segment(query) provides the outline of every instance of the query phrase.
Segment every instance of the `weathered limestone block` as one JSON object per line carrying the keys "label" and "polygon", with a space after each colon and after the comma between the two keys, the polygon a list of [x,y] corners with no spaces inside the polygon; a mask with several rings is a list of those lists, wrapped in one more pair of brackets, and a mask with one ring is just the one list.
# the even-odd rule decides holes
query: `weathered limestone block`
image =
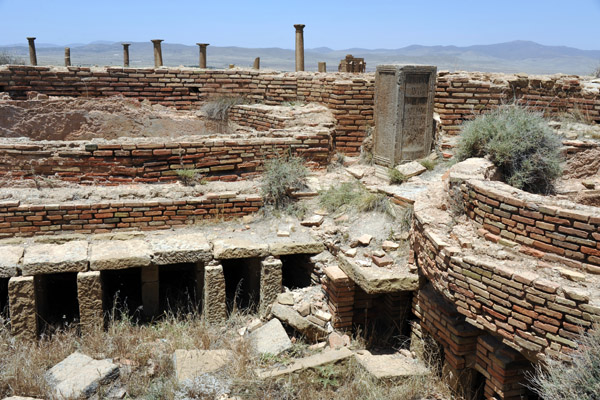
{"label": "weathered limestone block", "polygon": [[269,246],[271,254],[275,256],[283,255],[304,254],[316,254],[320,253],[324,250],[324,246],[322,242],[316,241],[287,241],[281,242],[271,243]]}
{"label": "weathered limestone block", "polygon": [[152,251],[148,243],[144,241],[135,239],[133,240],[124,240],[104,241],[90,244],[90,270],[101,270],[122,269],[136,267],[144,267],[150,265],[151,261]]}
{"label": "weathered limestone block", "polygon": [[159,269],[157,265],[151,265],[141,269],[141,275],[142,300],[143,308],[143,315],[147,317],[157,316],[159,309]]}
{"label": "weathered limestone block", "polygon": [[0,254],[2,255],[0,258],[0,278],[7,278],[12,277],[17,275],[18,268],[19,262],[22,256],[24,251],[23,247],[19,246],[2,246],[0,249]]}
{"label": "weathered limestone block", "polygon": [[71,241],[61,244],[39,244],[31,246],[26,249],[23,257],[22,272],[24,276],[66,272],[82,272],[87,270],[88,264],[88,241]]}
{"label": "weathered limestone block", "polygon": [[284,368],[278,367],[267,370],[256,370],[257,376],[261,379],[273,378],[284,375],[289,374],[294,372],[311,368],[315,368],[319,366],[340,362],[353,356],[354,352],[345,347],[338,349],[330,350],[321,352],[314,355],[295,360],[294,362]]}
{"label": "weathered limestone block", "polygon": [[261,262],[260,283],[260,296],[259,311],[261,315],[267,314],[270,306],[277,298],[278,294],[280,294],[282,290],[282,261],[273,257],[269,257]]}
{"label": "weathered limestone block", "polygon": [[90,271],[88,272],[80,272],[77,276],[77,285],[80,320],[82,331],[90,331],[98,327],[102,328],[104,324],[103,311],[103,289],[100,271]]}
{"label": "weathered limestone block", "polygon": [[183,263],[208,262],[212,257],[210,245],[206,239],[205,233],[191,233],[189,234],[174,234],[154,237],[150,240],[150,244],[153,254],[153,263],[159,265],[163,265]]}
{"label": "weathered limestone block", "polygon": [[233,360],[233,351],[221,349],[215,350],[190,350],[176,349],[173,355],[173,362],[175,371],[175,375],[178,382],[182,383],[187,380],[192,380],[196,377],[203,374],[216,372],[232,362]]}
{"label": "weathered limestone block", "polygon": [[31,340],[36,340],[38,332],[38,326],[36,296],[34,277],[12,277],[9,281],[8,289],[9,295],[9,307],[11,322],[11,331],[14,336],[19,336]]}
{"label": "weathered limestone block", "polygon": [[327,330],[311,322],[306,318],[303,317],[291,307],[275,303],[272,307],[271,311],[274,316],[281,321],[292,327],[312,341],[316,341],[325,338],[328,334]]}
{"label": "weathered limestone block", "polygon": [[392,354],[373,355],[367,350],[359,350],[355,355],[357,361],[367,372],[377,379],[399,379],[412,376],[427,375],[429,371],[423,362],[417,359],[412,358],[400,353]]}
{"label": "weathered limestone block", "polygon": [[203,318],[210,323],[219,323],[227,319],[226,292],[225,280],[223,272],[223,266],[215,262],[214,262],[204,267],[203,312]]}
{"label": "weathered limestone block", "polygon": [[263,257],[267,255],[269,250],[268,244],[264,243],[257,243],[253,241],[241,239],[221,239],[213,241],[213,255],[215,259],[229,259],[248,258]]}
{"label": "weathered limestone block", "polygon": [[280,321],[276,318],[272,318],[269,322],[252,332],[249,336],[249,341],[256,352],[260,354],[269,354],[276,355],[288,349],[293,345]]}
{"label": "weathered limestone block", "polygon": [[375,163],[388,167],[392,167],[404,160],[415,160],[426,156],[430,153],[433,135],[433,105],[437,67],[433,66],[389,65],[379,65],[376,70],[375,89],[375,107],[374,111],[375,127],[373,152]]}
{"label": "weathered limestone block", "polygon": [[52,388],[57,399],[65,399],[89,397],[96,391],[100,383],[104,383],[116,378],[119,374],[119,367],[112,363],[110,359],[97,360],[78,352],[74,352],[62,361],[51,368],[46,375],[46,379]]}

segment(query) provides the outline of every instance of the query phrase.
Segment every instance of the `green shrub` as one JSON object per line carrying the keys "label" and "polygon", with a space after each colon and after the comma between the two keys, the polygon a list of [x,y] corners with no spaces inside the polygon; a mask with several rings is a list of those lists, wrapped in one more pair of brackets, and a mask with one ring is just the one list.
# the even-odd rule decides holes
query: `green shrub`
{"label": "green shrub", "polygon": [[459,142],[457,154],[458,161],[473,157],[483,157],[487,155],[492,162],[497,166],[505,181],[514,187],[535,193],[547,194],[553,192],[555,179],[560,176],[560,150],[561,142],[548,125],[540,114],[515,106],[502,106],[491,112],[464,124]]}
{"label": "green shrub", "polygon": [[538,366],[535,373],[530,379],[533,390],[545,400],[568,400],[572,399],[587,400],[600,399],[600,327],[596,326],[594,330],[578,339],[579,349],[571,354],[572,360],[570,364],[555,360],[549,359],[545,366]]}
{"label": "green shrub", "polygon": [[196,184],[204,184],[206,183],[202,175],[198,169],[176,169],[177,176],[181,179],[181,182],[186,186],[193,186]]}
{"label": "green shrub", "polygon": [[305,159],[298,157],[290,156],[288,157],[279,157],[266,160],[264,164],[264,172],[261,187],[261,191],[267,204],[272,204],[278,209],[285,208],[292,200],[290,195],[290,191],[306,188],[306,180],[308,176],[308,169],[304,166]]}
{"label": "green shrub", "polygon": [[428,158],[424,158],[418,161],[421,165],[429,171],[433,170],[435,167],[437,163],[436,161]]}
{"label": "green shrub", "polygon": [[399,171],[395,168],[389,168],[388,173],[390,184],[401,184],[407,181],[408,177],[401,172]]}
{"label": "green shrub", "polygon": [[394,210],[389,199],[385,194],[369,192],[363,185],[358,182],[344,182],[339,185],[330,187],[329,189],[319,193],[319,203],[329,212],[343,211],[349,209],[354,209],[358,211],[373,211],[386,213],[392,216],[395,216]]}

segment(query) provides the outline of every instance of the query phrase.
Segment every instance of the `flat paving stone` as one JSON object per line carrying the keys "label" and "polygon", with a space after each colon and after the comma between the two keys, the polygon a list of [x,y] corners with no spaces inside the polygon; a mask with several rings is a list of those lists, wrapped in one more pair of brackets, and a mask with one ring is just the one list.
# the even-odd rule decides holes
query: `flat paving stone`
{"label": "flat paving stone", "polygon": [[38,244],[28,247],[25,251],[22,263],[22,272],[24,276],[32,275],[67,272],[83,272],[87,270],[88,266],[88,241],[76,240],[58,244]]}
{"label": "flat paving stone", "polygon": [[12,277],[17,275],[18,270],[19,266],[19,262],[23,256],[24,248],[20,246],[0,246],[0,254],[2,254],[2,257],[0,257],[0,278],[7,278]]}
{"label": "flat paving stone", "polygon": [[109,381],[118,377],[120,368],[109,359],[97,360],[78,352],[74,352],[62,361],[51,368],[46,374],[46,379],[58,399],[66,399],[88,397],[92,395],[97,389],[99,384]]}
{"label": "flat paving stone", "polygon": [[302,370],[313,368],[328,364],[335,363],[344,360],[353,356],[353,352],[344,347],[339,349],[332,349],[307,357],[295,360],[293,363],[285,367],[277,368],[266,370],[258,370],[256,371],[258,378],[263,379],[272,378],[288,374]]}
{"label": "flat paving stone", "polygon": [[150,265],[151,261],[152,252],[149,244],[142,240],[133,239],[135,240],[123,240],[107,241],[92,243],[90,247],[90,269],[95,270],[106,270],[123,269],[137,267],[142,267]]}
{"label": "flat paving stone", "polygon": [[392,379],[403,378],[411,376],[428,375],[429,371],[425,365],[421,361],[398,353],[394,354],[376,355],[371,354],[368,350],[360,350],[355,353],[356,359],[361,366],[371,375],[378,379]]}
{"label": "flat paving stone", "polygon": [[268,255],[269,251],[269,246],[265,243],[258,243],[244,239],[233,238],[229,239],[218,239],[213,242],[213,255],[215,259],[227,259],[248,258],[263,257]]}
{"label": "flat paving stone", "polygon": [[157,236],[150,238],[150,245],[153,255],[153,262],[158,265],[186,263],[207,262],[211,259],[212,255],[211,248],[204,233],[190,233],[186,234],[177,234]]}
{"label": "flat paving stone", "polygon": [[233,351],[221,349],[215,350],[189,350],[177,349],[173,355],[173,360],[176,378],[179,384],[187,380],[192,380],[196,377],[203,374],[215,372],[223,368],[233,361]]}

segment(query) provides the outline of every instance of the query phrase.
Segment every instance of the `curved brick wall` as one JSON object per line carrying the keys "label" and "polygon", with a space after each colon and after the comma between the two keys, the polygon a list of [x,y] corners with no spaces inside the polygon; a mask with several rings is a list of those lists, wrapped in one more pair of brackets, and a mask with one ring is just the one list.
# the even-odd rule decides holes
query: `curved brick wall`
{"label": "curved brick wall", "polygon": [[574,268],[593,273],[600,274],[600,208],[581,206],[567,201],[551,202],[542,197],[518,190],[504,183],[473,179],[464,181],[460,179],[453,181],[451,174],[450,182],[451,186],[458,187],[462,194],[463,202],[462,206],[469,216],[491,234],[485,234],[488,240],[498,241],[501,237],[522,245],[521,251],[534,256],[562,262]]}
{"label": "curved brick wall", "polygon": [[0,202],[0,238],[18,236],[46,235],[68,233],[101,233],[122,229],[151,230],[168,229],[174,227],[184,227],[208,219],[241,217],[255,212],[263,205],[262,198],[257,195],[240,195],[230,192],[209,194],[200,197],[177,200],[117,201],[109,201],[98,203],[45,204],[33,205],[21,204],[17,201],[8,201]]}
{"label": "curved brick wall", "polygon": [[542,353],[565,358],[570,351],[578,347],[574,339],[582,326],[586,330],[595,322],[600,321],[600,306],[591,304],[589,296],[583,291],[574,288],[564,287],[552,281],[542,278],[530,271],[525,271],[516,264],[510,267],[482,261],[455,247],[449,247],[442,241],[424,224],[417,211],[414,221],[413,232],[411,239],[416,261],[420,270],[433,285],[436,291],[456,306],[456,310],[465,317],[467,322],[476,327],[500,336],[505,344],[527,355],[532,359]]}

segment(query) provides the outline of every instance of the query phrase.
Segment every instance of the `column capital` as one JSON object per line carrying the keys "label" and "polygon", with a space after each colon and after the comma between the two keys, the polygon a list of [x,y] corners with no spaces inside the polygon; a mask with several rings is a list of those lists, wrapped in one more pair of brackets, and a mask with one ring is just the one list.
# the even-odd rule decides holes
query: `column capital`
{"label": "column capital", "polygon": [[26,38],[28,41],[32,41],[36,39],[36,37],[28,37]]}
{"label": "column capital", "polygon": [[156,43],[160,43],[165,40],[162,39],[153,39],[150,41],[156,44]]}
{"label": "column capital", "polygon": [[209,43],[195,43],[199,46],[202,47],[206,47],[210,45]]}
{"label": "column capital", "polygon": [[302,32],[305,27],[305,25],[303,24],[294,24],[295,29],[296,27],[296,31]]}
{"label": "column capital", "polygon": [[122,46],[127,47],[131,45],[131,43],[122,43],[121,42]]}

